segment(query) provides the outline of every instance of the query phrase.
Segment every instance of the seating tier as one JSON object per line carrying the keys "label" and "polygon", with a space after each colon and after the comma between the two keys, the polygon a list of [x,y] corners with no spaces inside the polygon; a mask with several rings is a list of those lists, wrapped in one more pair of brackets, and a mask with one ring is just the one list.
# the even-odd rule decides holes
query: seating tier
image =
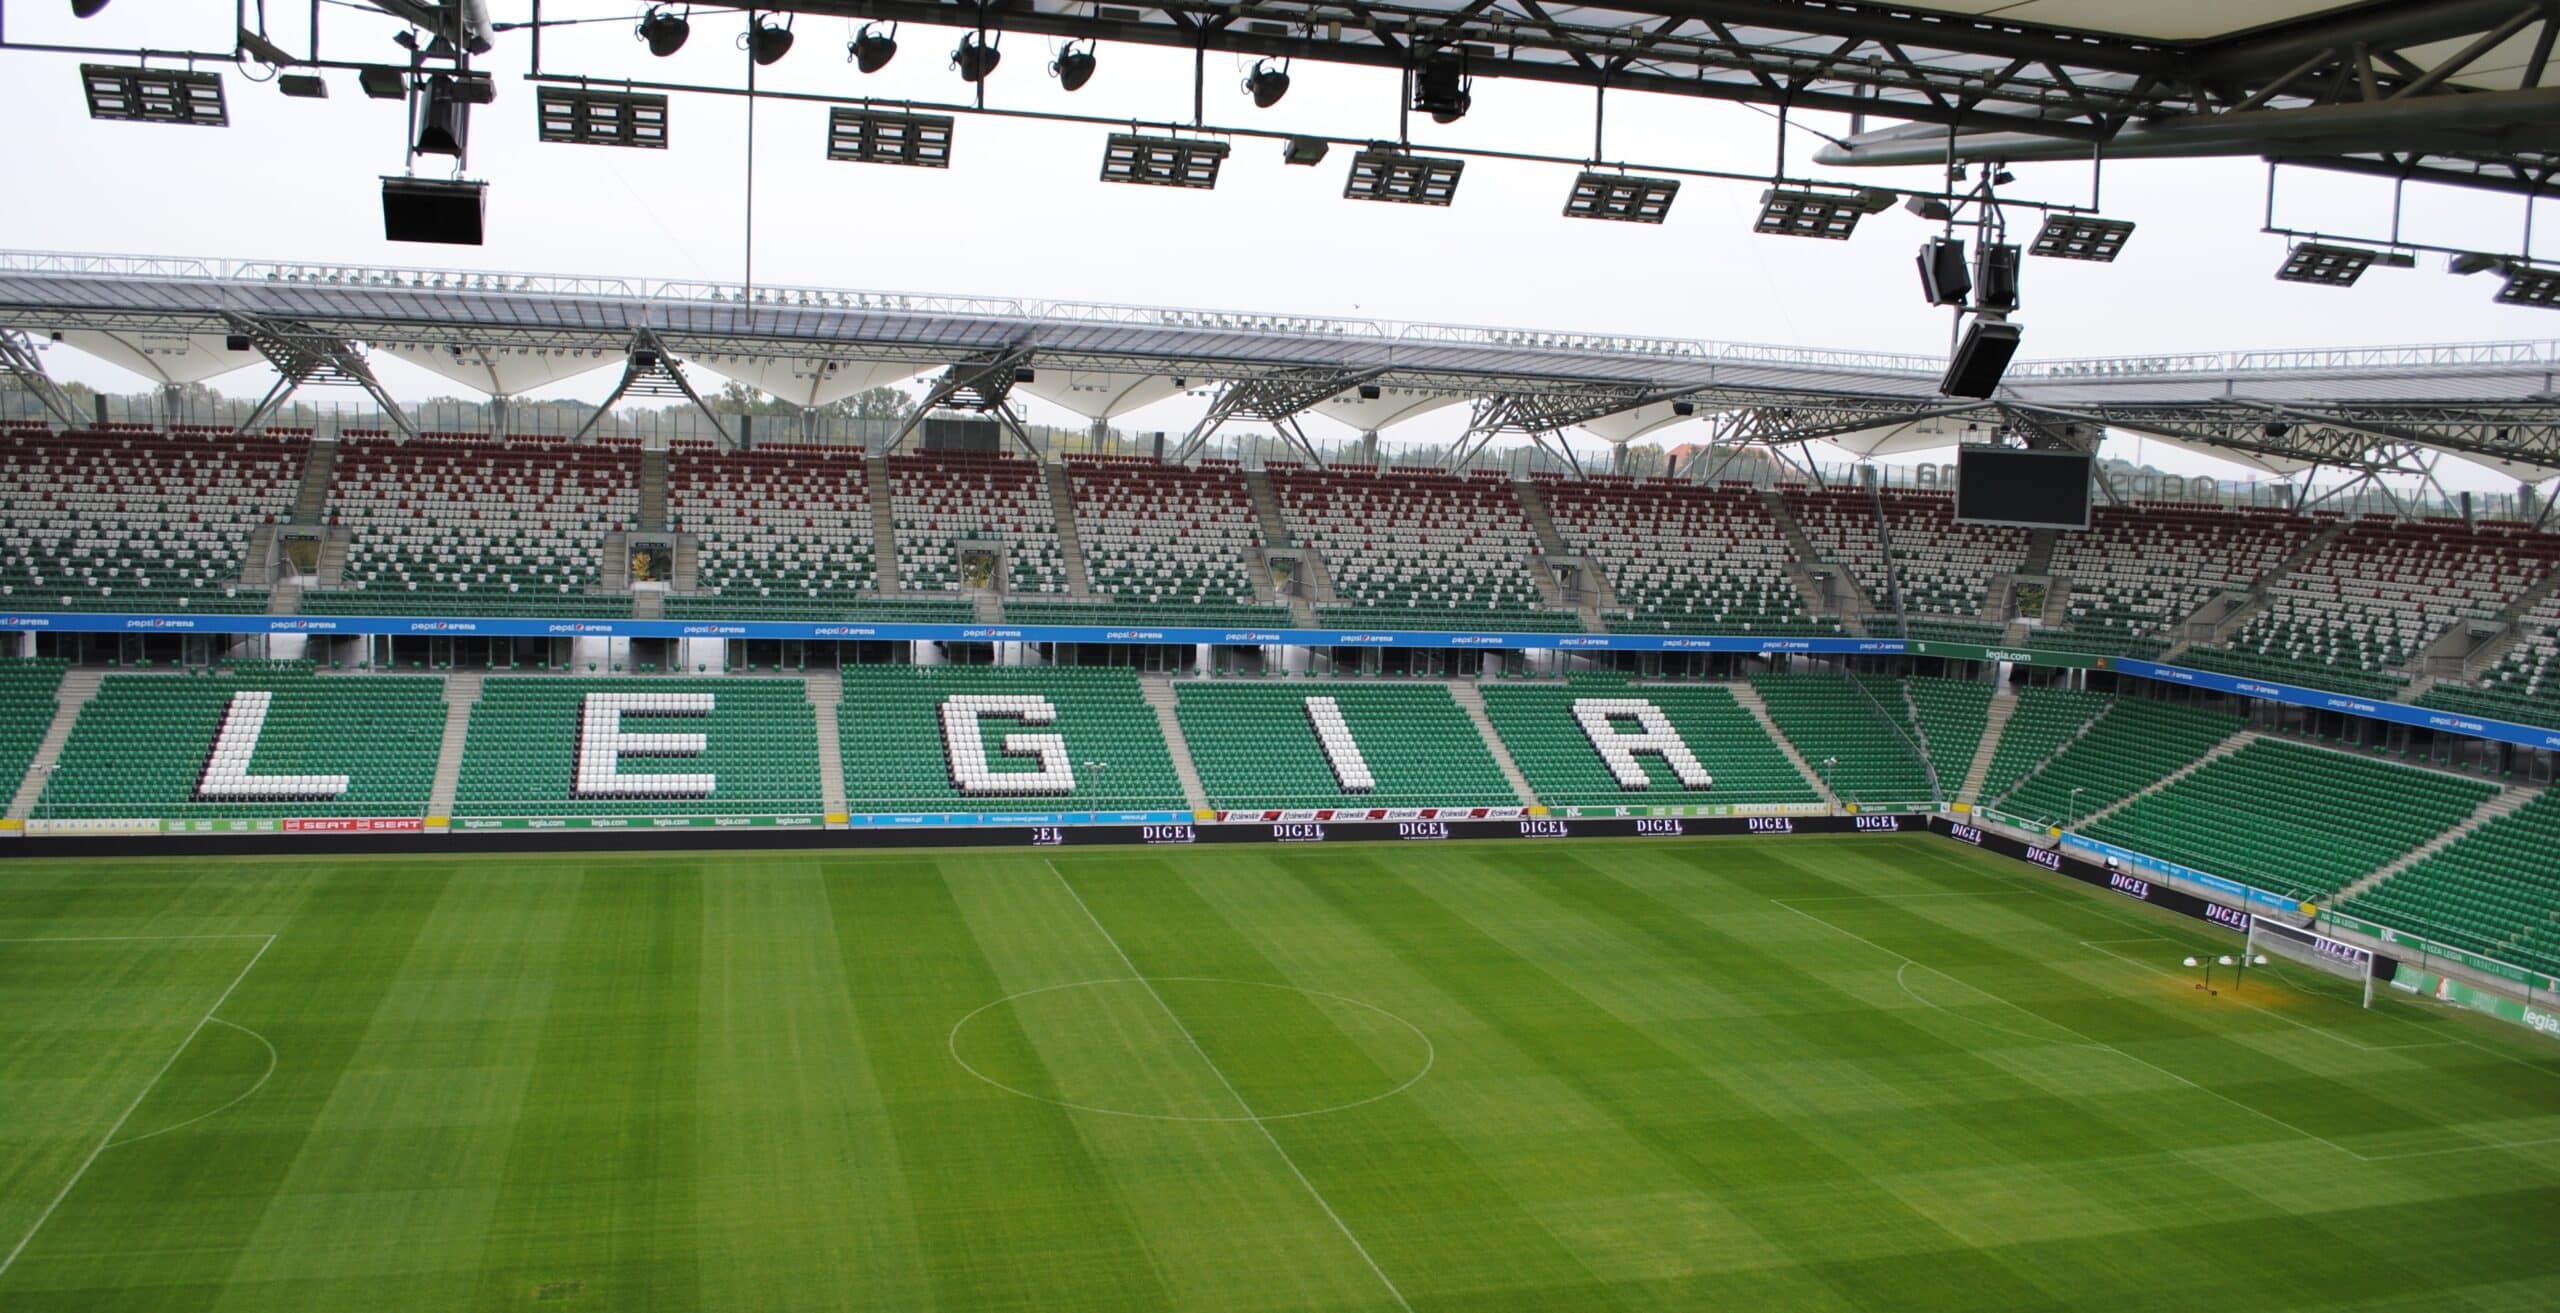
{"label": "seating tier", "polygon": [[1932,801],[1932,793],[1925,770],[1905,742],[1908,709],[1901,714],[1906,729],[1899,734],[1874,703],[1881,700],[1889,709],[1902,701],[1891,680],[1879,680],[1870,685],[1875,701],[1842,677],[1822,674],[1765,674],[1750,679],[1778,728],[1817,772],[1824,772],[1833,792],[1845,803],[1904,803]]}
{"label": "seating tier", "polygon": [[1339,628],[1577,632],[1583,627],[1571,611],[1543,609],[1533,569],[1538,549],[1524,511],[1506,479],[1374,472],[1337,473],[1306,470],[1273,470],[1271,480],[1291,529],[1320,552],[1340,604],[1317,609],[1323,625]]}
{"label": "seating tier", "polygon": [[769,600],[834,604],[876,587],[875,528],[863,454],[857,450],[790,444],[762,444],[749,451],[724,452],[707,443],[678,443],[671,449],[667,474],[668,528],[697,535],[695,593],[753,603]]}
{"label": "seating tier", "polygon": [[2185,767],[2243,727],[2241,717],[2135,697],[2116,698],[2086,732],[1999,800],[1998,809],[2038,824],[2065,825],[2094,814]]}
{"label": "seating tier", "polygon": [[[1366,683],[1323,681],[1192,680],[1175,683],[1180,723],[1209,800],[1220,809],[1518,806],[1517,798],[1471,720],[1440,682]],[[1365,790],[1348,789],[1319,740],[1321,709],[1309,707],[1309,698],[1330,698],[1374,784]]]}
{"label": "seating tier", "polygon": [[1622,611],[1607,618],[1611,631],[1805,635],[1838,633],[1838,621],[1812,617],[1789,573],[1793,552],[1760,495],[1745,487],[1663,482],[1638,484],[1621,478],[1543,481],[1540,491],[1562,540],[1603,571]]}
{"label": "seating tier", "polygon": [[[602,678],[527,676],[488,678],[471,712],[452,813],[454,817],[761,816],[819,817],[823,813],[814,713],[801,680],[764,678]],[[620,736],[700,736],[698,744],[669,739],[655,752],[646,744],[617,746]]]}
{"label": "seating tier", "polygon": [[[110,674],[80,712],[55,770],[48,780],[34,814],[45,819],[120,818],[200,819],[422,816],[429,800],[446,718],[441,677],[226,673],[208,677]],[[211,773],[228,716],[247,726],[253,703],[248,694],[267,695],[252,756],[232,764],[251,781],[225,780]],[[276,788],[255,778],[344,776],[344,787]]]}
{"label": "seating tier", "polygon": [[309,453],[305,436],[234,437],[197,434],[14,431],[0,434],[0,600],[0,605],[27,609],[246,612],[265,611],[267,589],[238,587],[252,532],[289,514]]}
{"label": "seating tier", "polygon": [[2291,743],[2260,739],[2095,822],[2092,837],[2296,898],[2321,899],[2461,822],[2495,791],[2493,787],[2436,773]]}
{"label": "seating tier", "polygon": [[[839,720],[848,808],[855,812],[949,812],[1188,809],[1155,709],[1145,701],[1136,673],[1127,669],[1103,667],[847,666]],[[945,705],[955,698],[1039,698],[1054,712],[1009,717],[991,713],[978,716],[979,743],[992,777],[963,788],[959,756],[945,741]],[[1006,753],[1007,738],[1052,736],[1062,739],[1071,787],[1060,789],[1030,783],[1047,765],[1032,752]]]}
{"label": "seating tier", "polygon": [[[1552,806],[1614,806],[1818,803],[1821,797],[1728,689],[1715,685],[1638,683],[1576,680],[1560,684],[1486,684],[1480,687],[1488,717],[1540,802]],[[1591,698],[1641,701],[1659,710],[1713,781],[1705,790],[1686,789],[1676,770],[1657,753],[1633,754],[1632,761],[1643,777],[1644,788],[1618,776],[1582,725],[1575,704]],[[1628,733],[1641,732],[1641,723],[1620,717],[1613,727]]]}
{"label": "seating tier", "polygon": [[330,521],[350,529],[343,590],[305,594],[301,608],[309,614],[629,615],[628,597],[586,595],[601,584],[605,537],[630,527],[638,511],[638,450],[627,442],[577,445],[556,441],[421,438],[403,443],[382,439],[342,440],[328,502]]}
{"label": "seating tier", "polygon": [[2015,705],[2001,735],[1984,780],[1981,802],[2001,798],[2022,778],[2044,766],[2062,745],[2107,709],[2113,699],[2107,694],[2063,688],[2031,686],[2017,689]]}
{"label": "seating tier", "polygon": [[1165,613],[1252,605],[1255,597],[1247,556],[1261,547],[1260,523],[1244,478],[1231,464],[1215,463],[1189,468],[1134,458],[1078,458],[1067,461],[1076,532],[1093,592],[1124,605],[1143,606]]}
{"label": "seating tier", "polygon": [[1010,593],[1064,595],[1068,589],[1055,512],[1044,471],[1034,463],[999,453],[931,452],[893,455],[887,458],[895,542],[899,557],[899,586],[902,591],[947,591],[967,584],[999,582],[963,580],[961,543],[966,540],[1002,541],[1006,564],[1002,588]]}
{"label": "seating tier", "polygon": [[2069,587],[2066,625],[2039,640],[2074,651],[2156,657],[2176,640],[2174,625],[2222,590],[2247,589],[2293,554],[2321,526],[2321,522],[2284,511],[2235,510],[2171,503],[2141,503],[2129,507],[2097,507],[2088,531],[2058,533],[2049,570]]}
{"label": "seating tier", "polygon": [[2550,974],[2560,974],[2560,868],[2552,858],[2560,852],[2560,791],[2544,790],[2506,815],[2496,817],[2349,901],[2344,910],[2443,943]]}

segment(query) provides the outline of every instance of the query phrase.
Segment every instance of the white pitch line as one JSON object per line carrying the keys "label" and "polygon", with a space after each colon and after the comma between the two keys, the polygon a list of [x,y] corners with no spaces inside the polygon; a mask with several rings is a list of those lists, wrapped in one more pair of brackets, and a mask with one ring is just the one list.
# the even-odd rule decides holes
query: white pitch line
{"label": "white pitch line", "polygon": [[2368,1161],[2380,1162],[2474,1151],[2506,1151],[2543,1145],[2560,1144],[2560,1137],[2543,1137],[2518,1141],[2496,1142],[2477,1142],[2439,1148],[2408,1151],[2368,1156]]}
{"label": "white pitch line", "polygon": [[[2372,1161],[2366,1155],[2201,1084],[2104,1041],[2099,1041],[2062,1023],[2044,1017],[1996,995],[1976,989],[1982,994],[2077,1038],[2086,1047],[2110,1052],[2304,1137],[2361,1161]],[[1809,912],[1790,906],[1785,900],[1770,899],[1776,905],[1897,959],[1964,984],[1959,978],[1886,947]]]}
{"label": "white pitch line", "polygon": [[1129,971],[1130,977],[1138,981],[1245,1114],[1245,1120],[1254,1126],[1380,1281],[1399,1308],[1412,1313],[1412,1306],[1383,1268],[1261,1118],[1223,1072],[1116,939],[1052,860],[1043,858],[1045,863]]}
{"label": "white pitch line", "polygon": [[[5,1274],[153,1090],[206,1026],[215,1020],[214,1016],[275,942],[275,935],[268,934],[259,948],[116,1120],[19,1241],[0,1262],[0,1276]],[[226,938],[243,938],[251,936],[218,936]]]}

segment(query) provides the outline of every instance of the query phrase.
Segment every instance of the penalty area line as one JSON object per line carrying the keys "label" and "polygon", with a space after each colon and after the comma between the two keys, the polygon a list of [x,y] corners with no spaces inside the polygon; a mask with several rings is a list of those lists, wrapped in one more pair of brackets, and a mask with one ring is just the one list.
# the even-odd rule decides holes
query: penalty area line
{"label": "penalty area line", "polygon": [[1043,860],[1085,916],[1127,968],[1130,977],[1138,981],[1244,1114],[1244,1119],[1256,1128],[1297,1180],[1378,1279],[1401,1310],[1412,1313],[1412,1307],[1403,1293],[1307,1174],[1157,990],[1152,979],[1145,975],[1052,859]]}
{"label": "penalty area line", "polygon": [[[124,1110],[7,1255],[0,1258],[0,1275],[5,1275],[52,1216],[160,1082],[202,1031],[216,1020],[215,1015],[273,946],[276,936],[267,933],[262,944],[190,1030]],[[248,938],[260,936],[228,935],[211,938]]]}

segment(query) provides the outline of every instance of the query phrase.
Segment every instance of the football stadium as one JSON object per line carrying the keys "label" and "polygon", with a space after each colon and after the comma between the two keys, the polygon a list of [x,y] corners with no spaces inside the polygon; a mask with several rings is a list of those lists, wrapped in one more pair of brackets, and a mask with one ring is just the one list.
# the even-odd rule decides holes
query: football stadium
{"label": "football stadium", "polygon": [[2560,1310],[2560,347],[2549,197],[2560,184],[2560,9],[2539,0],[1354,2],[331,0],[323,6],[0,0],[0,158],[22,186],[0,221],[0,1310],[1836,1310]]}

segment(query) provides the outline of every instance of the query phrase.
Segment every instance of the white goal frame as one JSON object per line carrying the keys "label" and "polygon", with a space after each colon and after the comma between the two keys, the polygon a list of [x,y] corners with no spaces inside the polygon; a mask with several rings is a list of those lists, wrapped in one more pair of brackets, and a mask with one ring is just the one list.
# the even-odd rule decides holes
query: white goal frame
{"label": "white goal frame", "polygon": [[2376,957],[2370,950],[2262,916],[2251,917],[2246,950],[2252,962],[2262,953],[2304,964],[2326,973],[2361,982],[2361,1005],[2368,1009],[2373,1006]]}

